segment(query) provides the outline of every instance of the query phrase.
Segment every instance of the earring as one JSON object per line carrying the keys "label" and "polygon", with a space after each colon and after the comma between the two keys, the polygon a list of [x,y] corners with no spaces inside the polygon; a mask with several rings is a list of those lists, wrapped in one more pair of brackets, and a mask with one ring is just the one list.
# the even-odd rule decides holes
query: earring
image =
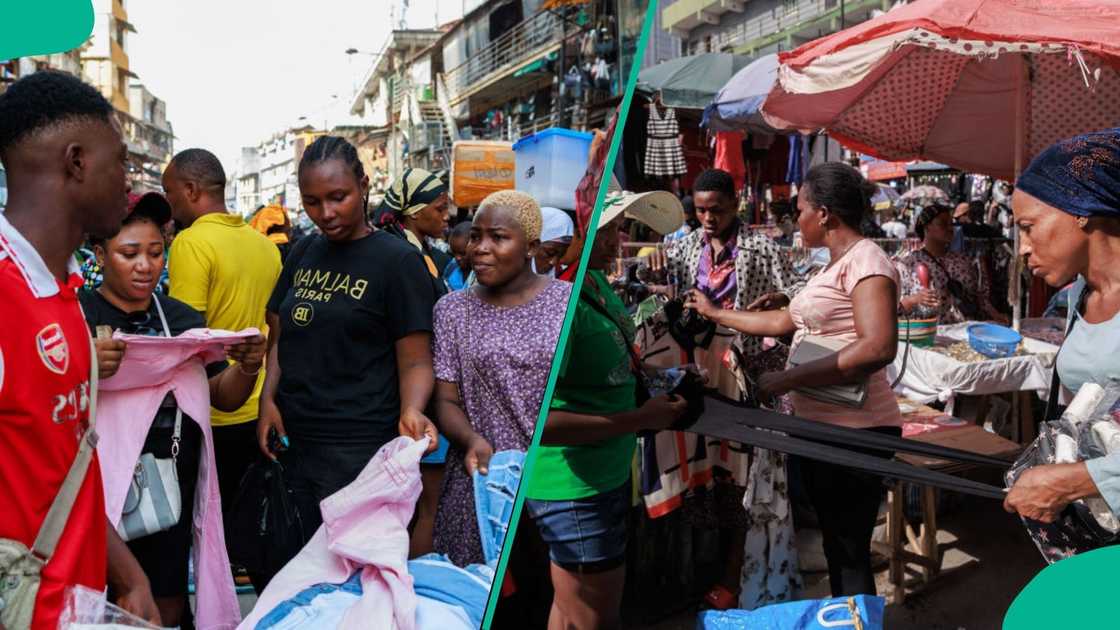
{"label": "earring", "polygon": [[1080,216],[1076,219],[1078,226],[1082,229],[1086,228],[1089,220],[1089,218],[1085,216]]}

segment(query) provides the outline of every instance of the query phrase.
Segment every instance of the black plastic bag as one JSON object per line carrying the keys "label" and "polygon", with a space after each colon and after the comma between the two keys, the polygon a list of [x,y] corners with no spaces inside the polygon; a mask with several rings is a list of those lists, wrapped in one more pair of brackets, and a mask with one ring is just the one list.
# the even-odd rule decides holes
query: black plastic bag
{"label": "black plastic bag", "polygon": [[306,541],[303,523],[290,489],[285,480],[283,466],[278,462],[262,459],[249,467],[241,481],[237,495],[225,520],[226,540],[231,562],[245,567],[250,574],[274,576],[302,548]]}

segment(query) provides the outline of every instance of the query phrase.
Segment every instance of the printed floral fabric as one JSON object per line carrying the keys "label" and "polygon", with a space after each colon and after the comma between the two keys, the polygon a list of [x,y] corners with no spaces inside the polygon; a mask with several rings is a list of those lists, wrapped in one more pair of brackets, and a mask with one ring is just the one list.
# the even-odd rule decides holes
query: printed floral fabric
{"label": "printed floral fabric", "polygon": [[[457,291],[442,298],[435,307],[433,349],[434,370],[436,379],[457,384],[465,413],[474,430],[487,440],[495,452],[506,450],[527,451],[536,424],[572,284],[554,280],[527,304],[513,307],[498,307],[485,303],[471,290]],[[447,455],[446,472],[435,524],[434,548],[460,566],[484,562],[471,478],[464,465],[464,452],[456,445],[452,445]]]}
{"label": "printed floral fabric", "polygon": [[[918,263],[925,264],[930,274],[930,287],[940,297],[939,324],[959,323],[970,320],[981,320],[989,318],[996,310],[990,303],[991,281],[976,257],[953,251],[936,259],[924,249],[919,249],[901,259],[898,265],[899,275],[902,281],[901,296],[913,295],[921,290],[916,271]],[[951,294],[948,287],[950,278],[962,284],[967,295],[973,298],[963,300]]]}

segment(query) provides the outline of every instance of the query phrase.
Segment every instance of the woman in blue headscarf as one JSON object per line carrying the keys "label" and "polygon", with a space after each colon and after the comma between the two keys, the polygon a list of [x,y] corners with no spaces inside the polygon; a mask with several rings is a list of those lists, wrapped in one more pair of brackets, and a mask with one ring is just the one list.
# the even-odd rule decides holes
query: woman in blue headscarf
{"label": "woman in blue headscarf", "polygon": [[[1063,141],[1041,152],[1021,175],[1011,204],[1021,237],[1020,251],[1033,275],[1058,288],[1076,280],[1070,296],[1072,326],[1057,357],[1056,368],[1063,388],[1074,394],[1086,383],[1104,384],[1120,378],[1120,128],[1090,133]],[[1120,453],[1082,462],[1036,466],[1023,473],[1007,495],[1005,509],[1048,524],[1073,500],[1101,495],[1114,513],[1120,515]]]}

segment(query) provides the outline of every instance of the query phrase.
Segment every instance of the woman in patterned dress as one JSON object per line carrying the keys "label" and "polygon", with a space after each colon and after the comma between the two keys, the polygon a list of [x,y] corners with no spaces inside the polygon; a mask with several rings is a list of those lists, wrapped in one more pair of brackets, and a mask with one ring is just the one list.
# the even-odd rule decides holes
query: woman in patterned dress
{"label": "woman in patterned dress", "polygon": [[[968,320],[990,320],[1006,324],[1009,319],[997,310],[991,302],[991,283],[978,259],[962,253],[949,251],[953,236],[952,215],[953,209],[949,206],[936,204],[926,207],[917,218],[914,230],[923,241],[923,247],[900,260],[899,271],[902,281],[901,312],[919,317],[923,310],[936,312],[942,324],[959,323]],[[920,263],[929,270],[930,287],[924,288],[918,283],[916,271]],[[958,287],[955,296],[949,285]]]}
{"label": "woman in patterned dress", "polygon": [[572,285],[533,273],[532,262],[541,235],[542,217],[538,204],[528,195],[514,191],[500,191],[484,199],[471,227],[468,251],[478,283],[473,287],[444,296],[435,307],[434,361],[436,380],[435,401],[438,427],[450,442],[445,479],[436,517],[434,548],[459,565],[484,562],[472,491],[472,473],[486,474],[492,453],[503,450],[528,450],[538,415]]}

